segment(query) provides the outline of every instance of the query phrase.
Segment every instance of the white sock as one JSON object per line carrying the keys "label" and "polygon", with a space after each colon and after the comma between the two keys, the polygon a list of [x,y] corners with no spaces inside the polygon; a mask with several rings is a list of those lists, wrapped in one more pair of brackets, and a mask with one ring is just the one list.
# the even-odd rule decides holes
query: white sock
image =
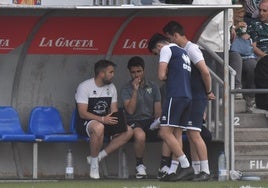
{"label": "white sock", "polygon": [[203,160],[205,161],[200,161],[200,171],[204,171],[205,173],[210,174],[209,166],[208,161],[209,160]]}
{"label": "white sock", "polygon": [[98,156],[99,160],[100,161],[107,156],[107,154],[105,150],[104,149],[100,152],[99,152]]}
{"label": "white sock", "polygon": [[92,168],[93,167],[98,167],[98,163],[99,163],[98,157],[93,157],[95,158],[91,157],[91,164],[90,162]]}
{"label": "white sock", "polygon": [[194,174],[199,174],[200,172],[200,161],[192,161],[192,166],[194,170]]}
{"label": "white sock", "polygon": [[187,155],[183,155],[179,157],[178,156],[178,160],[181,165],[182,168],[186,168],[190,166],[190,164],[186,156]]}
{"label": "white sock", "polygon": [[169,169],[168,174],[175,173],[176,173],[178,166],[179,162],[176,160],[172,160],[171,163],[171,165]]}

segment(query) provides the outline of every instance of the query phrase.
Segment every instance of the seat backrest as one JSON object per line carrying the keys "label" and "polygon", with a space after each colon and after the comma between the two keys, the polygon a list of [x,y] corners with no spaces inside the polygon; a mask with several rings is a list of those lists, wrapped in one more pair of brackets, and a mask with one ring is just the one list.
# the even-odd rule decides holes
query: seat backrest
{"label": "seat backrest", "polygon": [[70,132],[74,134],[76,134],[76,120],[78,113],[77,109],[74,109],[72,113],[72,115],[70,125]]}
{"label": "seat backrest", "polygon": [[25,132],[22,129],[22,127],[20,121],[19,116],[17,112],[13,107],[9,106],[1,106],[0,109],[0,135],[7,134],[21,134]]}
{"label": "seat backrest", "polygon": [[62,121],[59,111],[54,107],[48,106],[37,106],[32,109],[29,120],[29,128],[28,132],[36,135],[40,135],[57,134],[61,134],[66,133]]}

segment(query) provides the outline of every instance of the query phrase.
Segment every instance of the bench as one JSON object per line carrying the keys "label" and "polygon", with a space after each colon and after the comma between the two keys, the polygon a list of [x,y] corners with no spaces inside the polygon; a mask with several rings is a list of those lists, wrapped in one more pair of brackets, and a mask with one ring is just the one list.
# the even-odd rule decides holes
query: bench
{"label": "bench", "polygon": [[[68,133],[64,128],[60,113],[55,107],[49,106],[38,106],[33,108],[29,116],[28,129],[27,134],[23,131],[17,111],[11,106],[2,106],[0,109],[0,141],[5,142],[24,142],[33,143],[33,179],[38,179],[38,143],[43,142],[49,143],[60,142],[77,142],[81,141],[90,142],[89,138],[81,136],[76,133],[75,125],[77,114],[76,108],[72,113],[70,125],[70,130]],[[160,142],[161,140],[157,135],[157,131],[155,131],[147,137],[147,142]],[[123,179],[124,175],[121,171],[124,166],[124,162],[121,160],[119,160],[119,168],[118,177]],[[101,164],[101,166],[104,176],[108,176],[108,172],[107,167],[105,159]],[[124,150],[120,147],[119,152],[119,158],[123,158],[120,156],[124,155]],[[183,141],[187,143],[187,136],[183,134]],[[204,139],[209,140],[208,134],[207,133],[207,129]],[[110,138],[105,138],[104,142],[109,142]]]}

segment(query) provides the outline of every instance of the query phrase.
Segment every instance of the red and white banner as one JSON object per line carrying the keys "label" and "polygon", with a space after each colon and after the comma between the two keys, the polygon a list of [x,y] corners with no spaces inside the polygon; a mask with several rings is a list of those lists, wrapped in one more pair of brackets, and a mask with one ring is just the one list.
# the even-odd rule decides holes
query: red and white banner
{"label": "red and white banner", "polygon": [[0,53],[4,54],[8,53],[22,44],[26,41],[29,36],[32,29],[37,22],[38,18],[40,17],[25,17],[11,16],[5,17],[7,16],[1,16],[0,19],[0,23],[1,27],[0,32]]}
{"label": "red and white banner", "polygon": [[[157,32],[162,32],[162,29],[165,24],[172,20],[177,21],[183,25],[188,38],[191,40],[201,28],[207,19],[207,17],[202,17],[185,16],[181,17],[135,17],[126,27],[119,36],[116,35],[124,22],[128,18],[124,17],[51,17],[43,24],[35,35],[28,52],[30,54],[85,54],[90,55],[105,54],[111,49],[113,55],[120,55],[137,54],[144,55],[149,54],[147,47],[148,41],[153,34]],[[1,17],[0,22],[5,27],[1,27],[0,34],[0,53],[6,53],[22,44],[27,38],[34,25],[37,21],[38,17],[18,17]],[[115,46],[110,46],[115,43]]]}
{"label": "red and white banner", "polygon": [[185,27],[185,32],[190,40],[194,37],[206,20],[206,17],[194,17],[186,16],[184,17],[137,17],[129,24],[120,37],[114,50],[113,54],[117,55],[130,54],[149,54],[147,47],[148,41],[153,34],[157,32],[162,34],[162,29],[168,22],[173,20],[177,21]]}

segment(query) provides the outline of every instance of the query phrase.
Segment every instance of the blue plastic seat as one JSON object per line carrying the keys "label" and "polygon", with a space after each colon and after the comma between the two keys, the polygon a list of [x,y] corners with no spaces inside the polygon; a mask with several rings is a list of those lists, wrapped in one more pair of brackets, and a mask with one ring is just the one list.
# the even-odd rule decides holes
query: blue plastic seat
{"label": "blue plastic seat", "polygon": [[73,134],[77,135],[78,139],[84,141],[82,140],[89,141],[89,137],[78,135],[76,131],[76,120],[78,113],[77,109],[74,109],[72,113],[71,121],[70,126],[70,132]]}
{"label": "blue plastic seat", "polygon": [[32,109],[29,120],[28,132],[35,135],[37,139],[41,141],[50,142],[74,142],[78,140],[78,138],[77,134],[67,133],[64,128],[61,117],[59,112],[55,107],[47,106],[39,106]]}
{"label": "blue plastic seat", "polygon": [[11,142],[34,142],[35,140],[35,136],[32,134],[27,134],[23,131],[19,117],[18,113],[17,112],[13,107],[9,106],[1,106],[0,109],[0,141]]}

